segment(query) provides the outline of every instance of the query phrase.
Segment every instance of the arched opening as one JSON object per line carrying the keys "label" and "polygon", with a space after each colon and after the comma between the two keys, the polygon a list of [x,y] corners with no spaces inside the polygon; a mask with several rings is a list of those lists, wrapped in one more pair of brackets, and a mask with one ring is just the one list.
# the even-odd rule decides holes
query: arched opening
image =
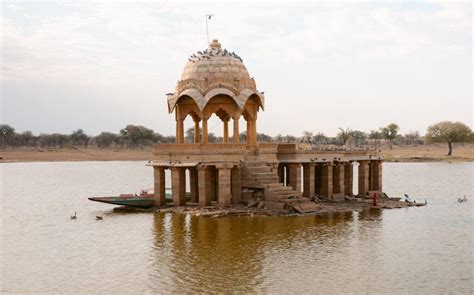
{"label": "arched opening", "polygon": [[[230,143],[230,139],[233,134],[231,133],[234,129],[231,122],[234,116],[240,112],[234,98],[227,95],[219,94],[210,99],[207,103],[203,111],[203,139],[203,143],[219,142]],[[216,136],[214,139],[213,135]],[[204,133],[205,130],[207,134]]]}
{"label": "arched opening", "polygon": [[176,143],[199,143],[199,123],[201,119],[201,113],[198,106],[193,98],[184,94],[183,96],[179,98],[176,104],[175,114],[176,124]]}

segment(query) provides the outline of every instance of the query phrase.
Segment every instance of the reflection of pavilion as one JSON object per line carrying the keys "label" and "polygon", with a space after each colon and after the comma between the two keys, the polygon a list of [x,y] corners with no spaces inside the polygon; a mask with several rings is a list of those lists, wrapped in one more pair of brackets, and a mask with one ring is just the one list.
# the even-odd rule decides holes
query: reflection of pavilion
{"label": "reflection of pavilion", "polygon": [[[364,151],[317,151],[301,145],[295,144],[257,143],[257,115],[259,110],[264,108],[265,99],[263,93],[257,90],[255,80],[250,77],[244,64],[239,56],[222,48],[218,40],[213,40],[205,51],[199,51],[190,57],[174,93],[168,95],[168,104],[169,112],[175,112],[176,124],[176,144],[157,144],[154,148],[155,157],[153,161],[156,205],[163,205],[165,201],[165,170],[171,170],[172,194],[173,202],[177,207],[186,203],[186,182],[189,181],[192,202],[198,202],[202,206],[210,205],[213,201],[222,206],[226,206],[247,201],[254,190],[263,190],[265,202],[283,204],[295,199],[304,200],[317,194],[334,199],[343,199],[344,195],[353,195],[353,163],[359,164],[358,194],[364,195],[371,191],[382,191],[382,171],[381,158]],[[208,119],[215,114],[223,123],[223,143],[208,143]],[[184,122],[187,117],[193,118],[194,126],[194,143],[184,143]],[[246,143],[239,143],[239,120],[246,120]],[[233,121],[233,136],[229,136],[229,120]],[[185,172],[189,170],[188,181]]]}
{"label": "reflection of pavilion", "polygon": [[347,240],[351,234],[351,224],[355,218],[352,212],[344,213],[334,213],[323,216],[289,217],[258,217],[216,218],[198,217],[182,214],[154,214],[154,247],[151,273],[153,288],[161,291],[165,290],[163,285],[168,285],[166,292],[205,292],[211,290],[215,292],[256,292],[255,288],[262,285],[265,279],[266,258],[271,258],[276,253],[282,254],[293,251],[305,252],[306,247],[299,247],[303,245],[317,244],[321,251],[327,251],[334,244],[347,249],[347,244],[336,241]]}

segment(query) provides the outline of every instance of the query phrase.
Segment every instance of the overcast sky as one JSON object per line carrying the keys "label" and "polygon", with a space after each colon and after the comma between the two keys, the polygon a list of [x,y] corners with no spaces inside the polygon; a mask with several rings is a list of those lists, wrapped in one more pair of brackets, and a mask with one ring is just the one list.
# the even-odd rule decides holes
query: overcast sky
{"label": "overcast sky", "polygon": [[31,130],[35,133],[68,132],[82,127],[91,136],[103,131],[117,132],[127,124],[144,125],[166,135],[175,133],[174,116],[167,113],[165,93],[172,92],[189,55],[206,47],[205,13],[216,14],[209,24],[210,38],[218,38],[222,46],[240,55],[260,91],[265,91],[267,109],[259,114],[257,130],[271,135],[282,134],[301,135],[304,130],[335,135],[340,127],[369,131],[394,122],[400,125],[402,133],[417,129],[423,133],[430,124],[443,120],[462,121],[472,127],[472,3],[399,2],[369,3],[364,2],[275,4],[242,4],[94,3],[13,2],[1,1],[1,122],[9,124],[19,131]]}

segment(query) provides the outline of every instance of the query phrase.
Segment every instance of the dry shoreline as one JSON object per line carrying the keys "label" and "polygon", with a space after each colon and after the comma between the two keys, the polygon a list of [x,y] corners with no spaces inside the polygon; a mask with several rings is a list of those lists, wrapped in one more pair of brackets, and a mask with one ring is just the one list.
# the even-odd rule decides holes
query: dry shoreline
{"label": "dry shoreline", "polygon": [[[8,148],[6,149],[0,149],[0,163],[29,162],[59,162],[82,161],[147,161],[153,158],[152,149],[103,149],[93,148],[81,149],[71,148],[53,149],[31,148]],[[395,146],[393,149],[385,148],[381,149],[381,154],[387,162],[474,162],[474,145],[470,144],[454,146],[453,156],[446,156],[447,148],[445,145],[426,145],[402,147]]]}

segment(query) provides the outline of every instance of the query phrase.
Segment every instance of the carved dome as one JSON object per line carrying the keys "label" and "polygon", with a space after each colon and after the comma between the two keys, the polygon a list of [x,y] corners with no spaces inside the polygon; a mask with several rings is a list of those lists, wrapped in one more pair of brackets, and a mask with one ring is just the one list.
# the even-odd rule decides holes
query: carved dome
{"label": "carved dome", "polygon": [[201,111],[203,110],[210,99],[217,95],[226,95],[232,98],[241,110],[244,108],[246,102],[250,96],[255,95],[258,97],[260,107],[264,108],[264,98],[263,94],[257,91],[255,81],[250,76],[240,57],[235,53],[221,48],[221,44],[215,39],[209,44],[209,48],[203,51],[199,51],[189,57],[182,74],[181,79],[176,86],[175,93],[168,95],[168,106],[170,114],[173,111],[179,99],[184,96],[189,96],[194,100]]}

